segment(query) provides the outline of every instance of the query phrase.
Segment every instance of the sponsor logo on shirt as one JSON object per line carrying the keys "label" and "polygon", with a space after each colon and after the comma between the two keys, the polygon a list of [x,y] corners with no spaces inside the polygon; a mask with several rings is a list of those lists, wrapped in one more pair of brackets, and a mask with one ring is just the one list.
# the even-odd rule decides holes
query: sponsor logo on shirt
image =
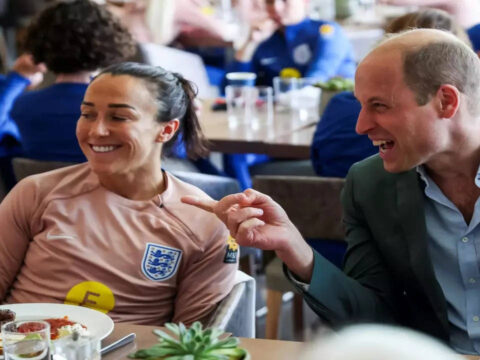
{"label": "sponsor logo on shirt", "polygon": [[154,281],[162,281],[171,278],[176,272],[182,256],[182,251],[178,249],[173,248],[152,243],[147,243],[142,262],[142,271],[147,278]]}
{"label": "sponsor logo on shirt", "polygon": [[266,57],[268,58],[264,58],[260,59],[260,64],[266,66],[275,63],[277,61],[277,57]]}
{"label": "sponsor logo on shirt", "polygon": [[233,237],[229,235],[228,239],[227,240],[226,253],[224,259],[224,263],[237,263],[239,246],[238,245]]}
{"label": "sponsor logo on shirt", "polygon": [[301,44],[296,47],[293,51],[293,59],[297,64],[304,65],[308,63],[312,57],[312,53],[308,45],[309,44]]}
{"label": "sponsor logo on shirt", "polygon": [[79,283],[72,287],[67,294],[64,301],[65,304],[81,306],[87,307],[105,313],[107,313],[115,307],[115,298],[113,292],[109,287],[102,283],[94,281],[86,281]]}

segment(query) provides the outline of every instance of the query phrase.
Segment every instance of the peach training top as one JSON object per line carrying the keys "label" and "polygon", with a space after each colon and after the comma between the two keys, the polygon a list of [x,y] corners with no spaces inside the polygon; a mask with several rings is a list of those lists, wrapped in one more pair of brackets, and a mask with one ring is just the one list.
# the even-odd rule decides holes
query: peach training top
{"label": "peach training top", "polygon": [[180,202],[180,197],[187,194],[207,197],[201,190],[165,172],[166,189],[163,193],[148,201],[134,201],[115,194],[102,187],[96,176],[85,163],[25,178],[12,190],[0,205],[0,298],[4,303],[53,302],[82,305],[106,312],[115,321],[160,325],[168,321],[191,323],[208,315],[219,301],[231,290],[237,265],[232,259],[232,247],[226,227],[213,215]]}

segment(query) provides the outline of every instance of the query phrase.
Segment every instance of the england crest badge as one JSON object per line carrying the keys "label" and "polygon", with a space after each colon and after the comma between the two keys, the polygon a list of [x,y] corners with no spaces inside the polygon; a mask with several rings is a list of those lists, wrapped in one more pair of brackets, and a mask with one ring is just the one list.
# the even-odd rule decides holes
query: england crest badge
{"label": "england crest badge", "polygon": [[146,277],[154,281],[162,281],[171,278],[176,272],[182,256],[182,251],[177,249],[152,243],[147,243],[146,249],[142,261],[142,271]]}

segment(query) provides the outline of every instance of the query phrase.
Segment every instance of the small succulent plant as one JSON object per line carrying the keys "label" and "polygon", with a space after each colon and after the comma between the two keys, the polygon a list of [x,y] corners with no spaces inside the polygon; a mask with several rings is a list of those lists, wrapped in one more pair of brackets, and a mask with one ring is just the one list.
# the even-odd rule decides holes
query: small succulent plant
{"label": "small succulent plant", "polygon": [[238,338],[233,337],[229,337],[222,339],[218,338],[225,333],[215,328],[203,329],[201,322],[196,322],[188,329],[181,323],[178,325],[171,323],[165,323],[166,328],[172,332],[175,336],[172,336],[163,331],[156,329],[152,332],[159,337],[159,343],[147,349],[141,349],[134,353],[129,355],[129,358],[136,359],[159,360],[243,360],[247,358],[248,354],[246,350],[238,347],[239,342]]}

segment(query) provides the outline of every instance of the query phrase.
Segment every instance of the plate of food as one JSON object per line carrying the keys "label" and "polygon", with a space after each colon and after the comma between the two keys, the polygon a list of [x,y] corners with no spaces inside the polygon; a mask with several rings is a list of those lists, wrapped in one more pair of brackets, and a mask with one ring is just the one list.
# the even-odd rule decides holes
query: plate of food
{"label": "plate of food", "polygon": [[[103,339],[109,335],[113,330],[114,324],[111,318],[103,313],[86,307],[62,304],[44,303],[24,303],[20,304],[9,304],[0,306],[0,322],[6,321],[19,320],[44,320],[50,323],[51,331],[51,337],[54,342],[57,339],[68,335],[76,331],[83,335],[88,335],[98,339]],[[0,350],[0,354],[4,352]],[[0,360],[4,357],[0,356]]]}

